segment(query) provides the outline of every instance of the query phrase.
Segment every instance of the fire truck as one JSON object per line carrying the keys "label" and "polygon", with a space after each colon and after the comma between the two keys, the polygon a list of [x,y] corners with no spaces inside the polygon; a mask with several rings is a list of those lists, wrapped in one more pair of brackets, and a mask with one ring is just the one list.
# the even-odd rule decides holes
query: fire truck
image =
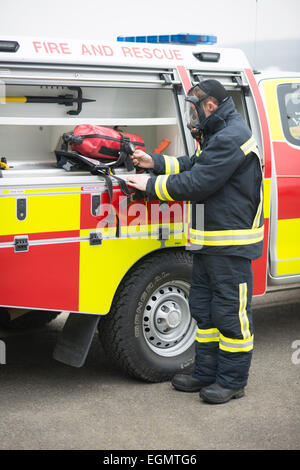
{"label": "fire truck", "polygon": [[[164,154],[175,156],[195,154],[195,143],[184,121],[184,103],[187,90],[202,79],[213,78],[219,80],[229,92],[238,111],[248,123],[259,148],[264,175],[264,255],[253,263],[254,296],[262,296],[271,289],[287,288],[300,282],[300,74],[290,73],[265,74],[254,72],[242,50],[218,47],[214,36],[175,35],[125,38],[121,37],[116,41],[5,37],[0,40],[0,267],[0,328],[23,328],[44,325],[62,312],[69,313],[53,351],[54,359],[79,368],[84,364],[92,341],[97,331],[104,350],[111,360],[133,377],[150,382],[168,380],[175,372],[189,369],[193,362],[196,325],[190,315],[188,301],[193,252],[189,247],[189,200],[178,203],[124,197],[119,180],[126,180],[129,169],[119,167],[111,175],[113,194],[109,199],[107,181],[103,176],[81,168],[71,172],[58,167],[55,152],[63,134],[71,131],[79,124],[91,124],[117,128],[142,136],[148,153],[152,153],[163,140],[168,141]],[[107,205],[113,205],[115,220],[107,225]]]}

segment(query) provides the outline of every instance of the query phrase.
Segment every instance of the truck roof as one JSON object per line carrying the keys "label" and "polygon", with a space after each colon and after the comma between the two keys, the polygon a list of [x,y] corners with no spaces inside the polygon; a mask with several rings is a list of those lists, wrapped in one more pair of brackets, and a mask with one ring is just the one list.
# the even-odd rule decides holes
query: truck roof
{"label": "truck roof", "polygon": [[232,48],[221,48],[215,45],[186,45],[115,42],[98,39],[80,39],[32,37],[0,36],[0,62],[28,63],[33,63],[100,66],[111,66],[151,68],[171,67],[182,65],[190,69],[194,69],[226,71],[238,71],[251,67],[246,56],[241,50]]}
{"label": "truck roof", "polygon": [[296,78],[300,79],[300,72],[276,70],[275,69],[273,70],[266,70],[261,72],[255,73],[255,77],[257,82],[264,81],[262,80],[291,79]]}

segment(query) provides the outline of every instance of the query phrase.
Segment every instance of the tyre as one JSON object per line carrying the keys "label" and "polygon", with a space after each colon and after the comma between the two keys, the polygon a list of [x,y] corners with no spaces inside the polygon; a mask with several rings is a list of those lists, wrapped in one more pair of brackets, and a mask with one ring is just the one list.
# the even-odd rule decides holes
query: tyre
{"label": "tyre", "polygon": [[35,310],[30,310],[23,314],[12,319],[11,318],[10,312],[19,312],[19,309],[12,309],[0,308],[0,326],[1,328],[18,330],[17,329],[23,330],[31,328],[36,328],[41,327],[55,319],[60,312],[41,311]]}
{"label": "tyre", "polygon": [[149,382],[159,382],[168,380],[177,372],[191,368],[194,361],[194,345],[196,330],[196,324],[189,314],[188,298],[192,268],[192,256],[186,251],[170,251],[153,255],[134,268],[123,282],[116,296],[109,314],[101,319],[98,329],[101,342],[108,357],[128,374],[136,378]]}

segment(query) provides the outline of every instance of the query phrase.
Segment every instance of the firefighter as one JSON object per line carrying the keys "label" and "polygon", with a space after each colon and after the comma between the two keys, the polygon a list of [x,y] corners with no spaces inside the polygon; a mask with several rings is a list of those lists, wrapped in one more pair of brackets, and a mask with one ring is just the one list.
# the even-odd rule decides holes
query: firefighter
{"label": "firefighter", "polygon": [[[244,396],[244,389],[247,384],[253,349],[253,327],[251,307],[252,289],[252,274],[251,261],[260,257],[263,249],[263,233],[262,168],[257,146],[250,130],[241,115],[236,111],[233,101],[221,83],[210,79],[200,82],[189,90],[186,99],[186,114],[187,124],[194,138],[200,143],[193,157],[184,156],[178,158],[155,154],[149,155],[139,150],[132,155],[133,163],[139,167],[152,168],[152,174],[131,175],[128,179],[128,184],[145,192],[150,199],[178,201],[186,200],[191,202],[190,244],[193,249],[193,270],[189,301],[191,314],[197,323],[195,347],[195,366],[192,374],[176,374],[172,380],[173,388],[187,392],[200,392],[200,398],[209,403],[221,403]],[[204,216],[199,218],[202,209]]]}

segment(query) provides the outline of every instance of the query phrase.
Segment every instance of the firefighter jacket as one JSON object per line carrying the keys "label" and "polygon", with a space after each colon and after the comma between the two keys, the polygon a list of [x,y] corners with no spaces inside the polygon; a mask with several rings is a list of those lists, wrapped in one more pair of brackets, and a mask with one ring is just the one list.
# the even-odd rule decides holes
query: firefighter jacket
{"label": "firefighter jacket", "polygon": [[[201,253],[239,256],[257,260],[262,255],[263,243],[263,185],[262,168],[257,145],[246,123],[240,114],[236,110],[231,97],[208,116],[202,126],[203,138],[195,153],[192,157],[184,156],[176,158],[164,155],[152,154],[154,162],[154,173],[147,183],[146,192],[149,199],[158,199],[164,201],[191,201],[191,217],[189,235],[189,241],[196,249],[201,248]],[[199,204],[204,210],[204,217],[197,217],[198,212]]]}

